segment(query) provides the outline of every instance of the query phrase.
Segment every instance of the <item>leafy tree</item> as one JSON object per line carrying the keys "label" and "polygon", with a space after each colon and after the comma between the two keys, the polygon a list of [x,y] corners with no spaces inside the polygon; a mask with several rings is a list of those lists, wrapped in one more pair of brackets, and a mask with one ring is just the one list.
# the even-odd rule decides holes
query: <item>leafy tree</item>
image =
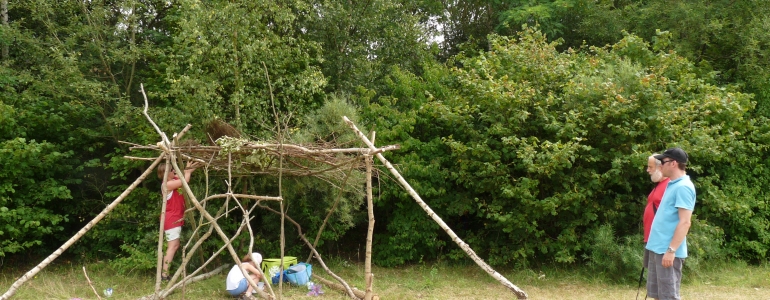
{"label": "leafy tree", "polygon": [[[156,18],[165,16],[170,6],[166,1],[50,2],[44,1],[10,2],[9,9],[9,24],[1,33],[10,53],[1,66],[0,99],[8,118],[3,120],[0,137],[6,153],[17,160],[6,168],[31,167],[26,171],[8,171],[1,176],[19,181],[7,183],[18,187],[3,194],[13,205],[7,207],[9,212],[24,211],[29,207],[39,207],[40,213],[24,217],[48,219],[55,223],[41,222],[37,226],[45,229],[33,233],[24,231],[12,237],[9,243],[25,241],[43,245],[34,248],[42,253],[57,247],[109,202],[108,186],[122,183],[120,178],[136,172],[140,164],[126,163],[115,180],[105,164],[113,157],[122,155],[127,150],[116,143],[144,128],[123,126],[128,116],[119,114],[122,105],[137,95],[137,76],[149,74],[141,59],[159,53],[153,45],[164,41],[163,34],[169,33]],[[46,187],[60,189],[55,192],[38,193],[29,186],[42,185],[45,180]],[[101,248],[95,242],[92,247],[81,248],[94,253],[112,248]],[[119,244],[124,239],[114,236],[109,241]]]}
{"label": "leafy tree", "polygon": [[302,37],[319,45],[322,50],[321,68],[329,83],[327,91],[333,93],[355,93],[356,89],[361,87],[378,91],[382,86],[381,81],[393,66],[419,73],[419,66],[422,61],[432,59],[428,49],[428,31],[420,22],[428,18],[429,12],[422,9],[420,5],[411,1],[389,1],[383,0],[361,1],[352,1],[326,0],[315,4],[305,14],[299,14]]}
{"label": "leafy tree", "polygon": [[317,44],[301,38],[301,33],[296,27],[297,14],[306,13],[310,8],[307,4],[297,1],[242,2],[218,1],[180,1],[175,21],[174,42],[166,54],[168,59],[165,71],[168,86],[161,86],[150,95],[163,99],[161,105],[175,110],[169,111],[178,121],[162,121],[178,123],[190,120],[211,120],[217,117],[233,123],[242,132],[266,137],[274,132],[273,102],[277,111],[285,115],[300,116],[320,106],[322,100],[321,93],[327,81],[318,67],[321,58]]}

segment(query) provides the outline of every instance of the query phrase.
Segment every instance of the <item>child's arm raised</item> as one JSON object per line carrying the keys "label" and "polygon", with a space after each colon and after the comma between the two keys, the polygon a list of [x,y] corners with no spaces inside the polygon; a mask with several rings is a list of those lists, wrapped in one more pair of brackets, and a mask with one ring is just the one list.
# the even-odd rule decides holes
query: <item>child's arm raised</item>
{"label": "child's arm raised", "polygon": [[[188,163],[184,171],[184,176],[185,182],[189,182],[192,172],[196,170],[200,165],[202,163],[193,161]],[[174,171],[173,175],[173,179],[168,180],[166,187],[169,191],[177,189],[182,187],[182,183]]]}

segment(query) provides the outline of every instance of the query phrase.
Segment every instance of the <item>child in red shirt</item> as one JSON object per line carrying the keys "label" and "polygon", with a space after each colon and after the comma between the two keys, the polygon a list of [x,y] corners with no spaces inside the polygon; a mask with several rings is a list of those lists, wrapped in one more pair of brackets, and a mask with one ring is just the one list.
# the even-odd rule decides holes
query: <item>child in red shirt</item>
{"label": "child in red shirt", "polygon": [[[167,242],[167,249],[163,261],[162,280],[169,280],[169,265],[180,245],[180,241],[181,229],[184,224],[185,200],[183,195],[179,193],[178,189],[182,187],[182,181],[171,168],[168,173],[168,179],[162,187],[162,191],[165,196],[166,206],[164,229]],[[201,165],[197,162],[189,162],[184,171],[184,176],[185,182],[189,182],[192,172]],[[158,178],[162,180],[166,170],[166,164],[161,164],[158,168]]]}

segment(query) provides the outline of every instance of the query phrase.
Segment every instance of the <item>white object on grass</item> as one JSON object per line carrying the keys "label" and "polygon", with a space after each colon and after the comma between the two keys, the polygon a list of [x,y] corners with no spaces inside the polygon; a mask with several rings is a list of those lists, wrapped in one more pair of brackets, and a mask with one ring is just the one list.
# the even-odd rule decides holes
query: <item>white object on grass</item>
{"label": "white object on grass", "polygon": [[280,272],[280,268],[277,266],[273,266],[269,268],[268,272],[271,278],[276,277],[274,276]]}

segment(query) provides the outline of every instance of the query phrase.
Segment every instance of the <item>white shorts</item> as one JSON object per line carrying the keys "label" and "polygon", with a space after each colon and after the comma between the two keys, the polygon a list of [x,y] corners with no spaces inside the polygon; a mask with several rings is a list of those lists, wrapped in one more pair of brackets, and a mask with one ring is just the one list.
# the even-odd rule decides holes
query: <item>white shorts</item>
{"label": "white shorts", "polygon": [[182,226],[180,226],[167,230],[165,230],[166,241],[171,241],[179,239],[181,234],[181,230]]}

